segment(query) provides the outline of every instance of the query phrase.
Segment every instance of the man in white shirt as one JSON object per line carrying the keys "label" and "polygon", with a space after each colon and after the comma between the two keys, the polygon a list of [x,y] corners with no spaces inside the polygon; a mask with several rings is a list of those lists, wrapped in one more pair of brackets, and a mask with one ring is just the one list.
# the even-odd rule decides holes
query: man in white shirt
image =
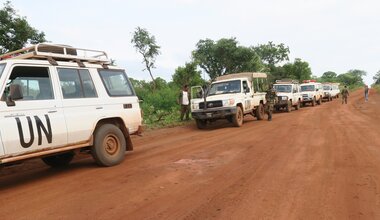
{"label": "man in white shirt", "polygon": [[190,99],[189,101],[188,85],[185,85],[180,93],[178,98],[178,102],[181,106],[181,114],[180,119],[182,122],[185,115],[186,115],[186,120],[189,120],[189,113],[190,113],[189,109]]}

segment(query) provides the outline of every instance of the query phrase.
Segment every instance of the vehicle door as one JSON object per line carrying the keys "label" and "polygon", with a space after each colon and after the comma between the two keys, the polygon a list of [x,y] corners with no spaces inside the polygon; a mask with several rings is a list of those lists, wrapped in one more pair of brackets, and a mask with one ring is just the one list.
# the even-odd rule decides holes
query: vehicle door
{"label": "vehicle door", "polygon": [[204,101],[204,97],[205,93],[203,92],[205,92],[201,86],[194,86],[192,87],[191,88],[190,100],[191,106],[190,104],[191,111],[192,111],[199,108],[199,103]]}
{"label": "vehicle door", "polygon": [[84,68],[79,68],[57,67],[57,72],[59,77],[60,87],[62,94],[62,100],[68,131],[68,144],[82,143],[89,140],[92,134],[93,129],[96,123],[108,110],[107,108],[111,108],[111,105],[101,105],[105,102],[99,100],[97,91],[96,91],[92,77],[89,70]]}
{"label": "vehicle door", "polygon": [[244,112],[249,111],[253,109],[253,96],[251,92],[252,92],[249,86],[249,84],[247,80],[243,80],[242,83],[242,90],[244,94]]}
{"label": "vehicle door", "polygon": [[67,131],[61,103],[56,93],[58,85],[56,76],[50,66],[24,65],[12,65],[6,75],[1,91],[0,112],[0,129],[5,155],[19,154],[64,146],[67,144]]}

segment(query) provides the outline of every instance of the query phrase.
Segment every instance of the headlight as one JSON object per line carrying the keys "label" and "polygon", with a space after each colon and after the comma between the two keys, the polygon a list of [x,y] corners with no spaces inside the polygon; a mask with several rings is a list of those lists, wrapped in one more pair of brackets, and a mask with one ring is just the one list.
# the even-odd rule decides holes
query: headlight
{"label": "headlight", "polygon": [[235,104],[235,100],[233,99],[229,99],[227,100],[223,100],[223,106],[231,106]]}

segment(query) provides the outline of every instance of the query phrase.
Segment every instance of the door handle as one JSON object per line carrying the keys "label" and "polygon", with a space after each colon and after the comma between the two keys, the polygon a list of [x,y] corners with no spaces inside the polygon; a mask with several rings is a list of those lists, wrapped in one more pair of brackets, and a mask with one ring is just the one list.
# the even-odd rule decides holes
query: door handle
{"label": "door handle", "polygon": [[48,113],[56,113],[58,111],[56,110],[52,110],[48,111]]}
{"label": "door handle", "polygon": [[103,109],[103,107],[96,107],[97,110]]}

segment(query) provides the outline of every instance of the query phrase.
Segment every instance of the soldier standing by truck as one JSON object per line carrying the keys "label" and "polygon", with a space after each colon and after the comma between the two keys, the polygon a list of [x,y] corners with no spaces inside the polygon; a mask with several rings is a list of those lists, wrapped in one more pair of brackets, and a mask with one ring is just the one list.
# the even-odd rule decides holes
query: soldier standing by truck
{"label": "soldier standing by truck", "polygon": [[271,84],[268,90],[267,89],[266,98],[267,101],[266,106],[266,111],[268,115],[268,121],[271,121],[272,119],[272,115],[276,98],[277,97],[276,92]]}
{"label": "soldier standing by truck", "polygon": [[185,114],[186,116],[186,120],[189,120],[190,109],[189,108],[190,101],[189,100],[188,85],[184,85],[183,89],[180,93],[178,97],[178,103],[180,104],[181,110],[180,108],[181,113],[180,120],[183,121]]}
{"label": "soldier standing by truck", "polygon": [[342,104],[345,104],[343,103],[347,104],[347,101],[349,94],[347,87],[348,86],[344,86],[344,87],[341,92],[342,96]]}

